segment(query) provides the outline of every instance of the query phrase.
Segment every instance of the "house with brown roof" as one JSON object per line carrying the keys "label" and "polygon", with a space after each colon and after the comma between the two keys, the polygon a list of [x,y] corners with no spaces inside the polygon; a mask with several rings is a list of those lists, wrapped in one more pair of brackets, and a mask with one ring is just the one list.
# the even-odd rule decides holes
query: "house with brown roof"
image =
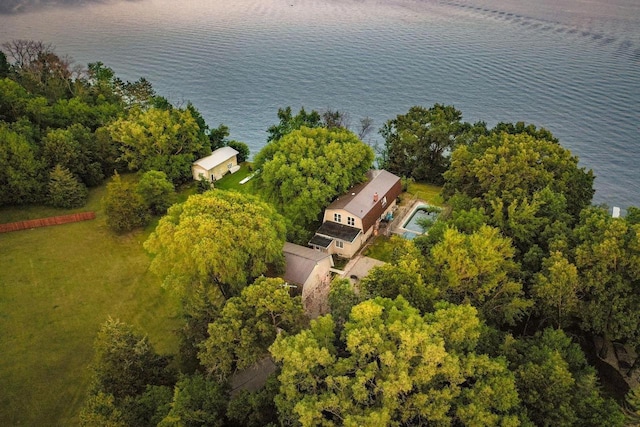
{"label": "house with brown roof", "polygon": [[308,315],[313,318],[326,313],[328,310],[328,300],[329,286],[331,278],[330,270],[334,265],[332,256],[326,252],[322,252],[306,247],[287,242],[284,247],[285,265],[285,272],[283,278],[288,284],[297,286],[301,291],[303,305]]}
{"label": "house with brown roof", "polygon": [[396,201],[402,190],[401,179],[395,175],[385,170],[370,170],[367,174],[367,180],[355,186],[332,202],[326,209],[324,214],[323,223],[309,242],[309,246],[317,250],[347,258],[352,257],[364,244],[370,236],[377,234],[381,221],[391,216],[396,206]]}

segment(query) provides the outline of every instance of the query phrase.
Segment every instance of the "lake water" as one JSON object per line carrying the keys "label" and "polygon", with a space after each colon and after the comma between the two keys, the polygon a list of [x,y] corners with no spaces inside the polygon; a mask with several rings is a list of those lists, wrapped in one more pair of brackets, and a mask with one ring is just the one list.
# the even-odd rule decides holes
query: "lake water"
{"label": "lake water", "polygon": [[[500,121],[524,121],[548,128],[597,175],[595,202],[625,207],[640,204],[640,1],[632,0],[385,0],[138,0],[70,7],[52,7],[17,15],[0,15],[0,42],[18,38],[38,39],[55,44],[58,53],[71,55],[80,64],[102,60],[126,81],[146,76],[159,93],[178,103],[192,100],[212,127],[224,122],[231,130],[231,137],[248,143],[254,153],[265,144],[266,128],[277,121],[278,107],[347,110],[355,126],[362,117],[373,117],[376,129],[393,116],[404,113],[413,105],[453,104],[463,112],[465,121],[485,120],[491,126]],[[373,144],[381,138],[374,133],[367,138]]]}

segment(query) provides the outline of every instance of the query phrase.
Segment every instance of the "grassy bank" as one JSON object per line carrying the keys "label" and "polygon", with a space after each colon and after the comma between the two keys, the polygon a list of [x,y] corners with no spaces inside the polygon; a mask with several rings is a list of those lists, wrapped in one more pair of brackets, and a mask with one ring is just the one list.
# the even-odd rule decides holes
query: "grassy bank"
{"label": "grassy bank", "polygon": [[[179,306],[174,297],[160,287],[159,280],[148,271],[150,259],[141,246],[149,231],[115,237],[107,228],[99,202],[105,191],[102,187],[91,191],[89,204],[80,210],[96,210],[96,220],[9,233],[0,235],[0,350],[3,356],[0,360],[0,425],[71,425],[77,423],[77,415],[86,395],[90,379],[88,366],[93,355],[92,345],[100,325],[110,316],[132,324],[146,333],[160,353],[174,353],[178,343],[173,331],[179,324]],[[0,209],[0,223],[68,213],[72,211],[38,207]]]}

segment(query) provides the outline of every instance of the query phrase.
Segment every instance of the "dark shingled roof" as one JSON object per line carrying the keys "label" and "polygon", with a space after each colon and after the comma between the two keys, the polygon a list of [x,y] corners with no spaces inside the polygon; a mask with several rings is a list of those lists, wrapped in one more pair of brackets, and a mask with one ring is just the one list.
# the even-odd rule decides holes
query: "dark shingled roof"
{"label": "dark shingled roof", "polygon": [[311,274],[318,263],[331,255],[306,247],[297,245],[287,242],[284,247],[285,263],[285,273],[283,277],[286,282],[300,285],[304,284]]}
{"label": "dark shingled roof", "polygon": [[361,233],[361,230],[357,228],[337,223],[331,221],[327,221],[322,224],[315,233],[321,235],[330,237],[349,242],[353,242],[357,236]]}
{"label": "dark shingled roof", "polygon": [[320,236],[316,234],[316,235],[313,236],[309,242],[310,245],[313,245],[318,246],[324,248],[328,248],[333,240],[333,239],[328,238]]}

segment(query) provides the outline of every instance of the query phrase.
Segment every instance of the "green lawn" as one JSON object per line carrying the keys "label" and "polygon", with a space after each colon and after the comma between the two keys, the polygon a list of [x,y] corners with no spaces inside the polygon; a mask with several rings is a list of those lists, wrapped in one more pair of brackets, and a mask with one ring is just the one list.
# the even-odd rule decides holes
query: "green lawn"
{"label": "green lawn", "polygon": [[228,174],[214,183],[215,188],[226,190],[232,190],[240,192],[254,194],[253,182],[250,180],[244,184],[240,184],[240,181],[252,174],[253,172],[248,162],[244,162],[239,170],[233,174]]}
{"label": "green lawn", "polygon": [[414,182],[409,184],[407,191],[400,196],[402,201],[409,200],[415,198],[423,200],[434,206],[443,206],[443,200],[441,196],[442,187],[430,184]]}
{"label": "green lawn", "polygon": [[[107,228],[99,202],[106,189],[102,187],[91,191],[89,205],[75,211],[94,210],[97,216],[96,220],[0,234],[0,391],[0,425],[72,425],[78,422],[77,415],[86,395],[90,379],[88,367],[93,355],[92,345],[100,325],[110,316],[131,324],[147,334],[158,351],[165,354],[177,352],[177,340],[174,330],[180,325],[178,300],[160,287],[160,280],[148,271],[150,259],[141,246],[150,230],[115,237]],[[69,213],[73,211],[38,207],[0,209],[0,223]]]}

